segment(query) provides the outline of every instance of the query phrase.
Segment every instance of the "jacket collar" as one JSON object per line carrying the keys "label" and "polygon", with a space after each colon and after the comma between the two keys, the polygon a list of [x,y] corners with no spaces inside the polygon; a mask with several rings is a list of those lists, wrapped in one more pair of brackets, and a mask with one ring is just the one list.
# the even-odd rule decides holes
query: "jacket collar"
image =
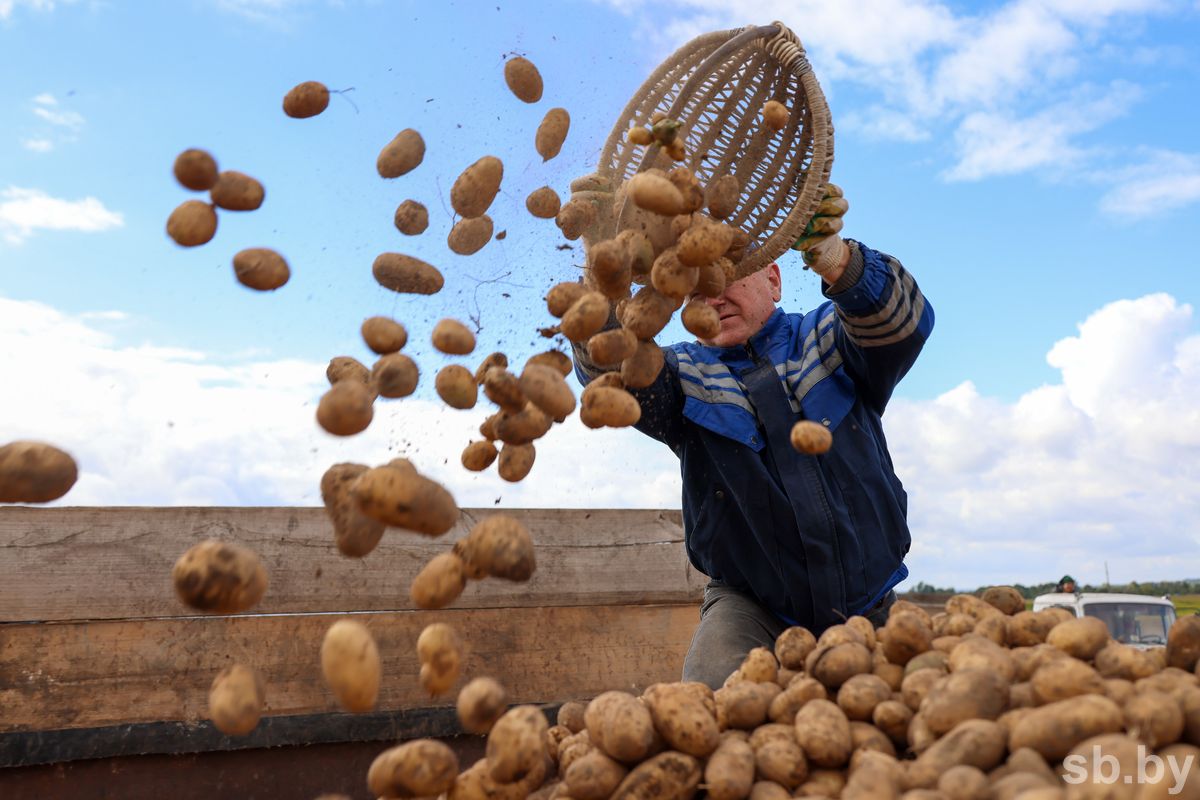
{"label": "jacket collar", "polygon": [[759,331],[752,335],[746,344],[712,349],[721,361],[728,363],[753,361],[750,355],[751,350],[760,358],[772,353],[779,344],[790,339],[791,328],[788,322],[787,315],[782,308],[777,307]]}

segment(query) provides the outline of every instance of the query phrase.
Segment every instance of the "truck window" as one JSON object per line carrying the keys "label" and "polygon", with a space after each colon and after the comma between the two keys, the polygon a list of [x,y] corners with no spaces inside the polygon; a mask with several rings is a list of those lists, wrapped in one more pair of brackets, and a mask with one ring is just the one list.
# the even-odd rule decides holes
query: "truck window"
{"label": "truck window", "polygon": [[1084,615],[1096,617],[1105,623],[1114,639],[1124,644],[1157,645],[1165,645],[1167,632],[1175,618],[1174,609],[1168,606],[1155,604],[1131,602],[1127,603],[1087,603],[1084,607]]}

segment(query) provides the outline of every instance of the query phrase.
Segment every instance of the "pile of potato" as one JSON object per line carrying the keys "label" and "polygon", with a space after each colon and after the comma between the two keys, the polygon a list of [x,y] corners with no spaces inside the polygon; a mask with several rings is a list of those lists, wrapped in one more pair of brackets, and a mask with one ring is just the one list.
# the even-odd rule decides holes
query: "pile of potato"
{"label": "pile of potato", "polygon": [[[924,800],[1003,800],[1200,798],[1200,617],[1182,618],[1170,629],[1167,647],[1143,651],[1113,641],[1102,622],[1057,609],[1029,613],[1016,590],[998,586],[979,596],[957,595],[935,616],[904,600],[893,605],[886,626],[876,631],[864,617],[854,617],[816,637],[802,627],[787,629],[772,650],[759,647],[717,691],[696,683],[654,684],[639,695],[608,691],[589,701],[563,704],[552,727],[536,707],[517,706],[498,716],[505,700],[502,687],[486,677],[474,680],[460,692],[458,708],[465,730],[488,734],[486,757],[461,772],[452,751],[441,742],[413,741],[382,753],[370,770],[369,788],[383,798],[423,796],[459,800],[519,800],[527,796],[566,800],[687,800],[702,793],[716,800],[785,800],[791,797]],[[1190,770],[1178,784],[1169,769],[1155,783],[1067,783],[1064,758],[1092,765],[1096,745],[1120,765],[1122,775],[1134,775],[1139,745]]]}

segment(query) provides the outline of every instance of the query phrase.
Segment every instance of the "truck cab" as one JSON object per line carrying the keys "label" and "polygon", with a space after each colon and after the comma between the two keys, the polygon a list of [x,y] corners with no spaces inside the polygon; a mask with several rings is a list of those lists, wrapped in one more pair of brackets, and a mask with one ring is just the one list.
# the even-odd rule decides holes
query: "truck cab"
{"label": "truck cab", "polygon": [[1115,640],[1142,649],[1166,645],[1168,631],[1176,618],[1175,607],[1167,598],[1130,594],[1085,592],[1081,593],[1052,593],[1038,596],[1034,599],[1032,611],[1038,611],[1053,607],[1064,607],[1079,617],[1095,617],[1104,622]]}

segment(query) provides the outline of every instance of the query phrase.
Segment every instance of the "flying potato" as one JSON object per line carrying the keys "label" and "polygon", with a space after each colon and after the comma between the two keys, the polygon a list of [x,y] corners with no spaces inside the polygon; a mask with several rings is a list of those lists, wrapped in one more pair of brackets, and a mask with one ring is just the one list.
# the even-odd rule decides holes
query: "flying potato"
{"label": "flying potato", "polygon": [[423,204],[412,199],[407,199],[399,204],[394,214],[394,225],[401,233],[410,236],[418,235],[424,232],[428,227],[429,221],[428,210]]}
{"label": "flying potato", "polygon": [[236,171],[225,171],[220,173],[217,180],[210,191],[211,199],[216,206],[229,211],[251,211],[260,208],[265,196],[265,191],[261,183],[249,175]]}
{"label": "flying potato", "polygon": [[64,451],[49,444],[27,441],[16,441],[0,447],[0,503],[46,503],[64,496],[74,485],[78,476],[78,467],[73,458]]}
{"label": "flying potato", "polygon": [[451,188],[450,197],[452,206],[459,215],[465,218],[481,217],[487,211],[499,190],[503,175],[503,164],[498,158],[489,155],[481,158],[465,169],[457,178]]}
{"label": "flying potato", "polygon": [[307,81],[299,84],[287,92],[283,100],[283,109],[286,115],[293,118],[309,118],[320,114],[328,107],[330,96],[328,88],[322,83],[315,81]]}
{"label": "flying potato", "polygon": [[526,103],[536,103],[541,99],[543,92],[543,83],[540,73],[535,65],[525,57],[516,56],[507,60],[504,67],[504,75],[505,81],[511,91],[517,98]]}
{"label": "flying potato", "polygon": [[382,670],[379,652],[375,640],[366,626],[357,621],[345,619],[336,622],[327,630],[322,643],[320,654],[322,672],[328,686],[343,707],[351,712],[364,712],[373,709],[377,702]]}
{"label": "flying potato", "polygon": [[329,433],[338,436],[353,436],[367,429],[373,418],[373,408],[374,396],[370,388],[356,381],[344,380],[334,384],[322,397],[317,407],[316,418],[321,427]]}
{"label": "flying potato", "polygon": [[466,368],[460,365],[448,365],[439,371],[435,379],[435,388],[438,394],[447,405],[456,409],[470,409],[474,407],[477,401],[478,393],[478,387],[471,372]]}
{"label": "flying potato", "polygon": [[206,151],[195,148],[191,148],[184,151],[177,156],[173,166],[173,172],[177,180],[183,187],[195,191],[208,191],[215,185],[219,172],[214,158]]}
{"label": "flying potato", "polygon": [[216,728],[226,735],[243,736],[251,732],[258,725],[265,702],[265,689],[260,677],[251,668],[241,664],[234,664],[223,669],[216,677],[211,685],[208,697],[209,716]]}
{"label": "flying potato", "polygon": [[374,316],[363,321],[361,328],[361,333],[364,341],[371,350],[380,356],[400,351],[407,344],[407,332],[403,325],[390,318],[381,316]]}
{"label": "flying potato", "polygon": [[491,239],[494,228],[492,219],[484,213],[482,216],[461,219],[452,227],[447,239],[447,243],[451,251],[459,255],[471,255],[482,249]]}
{"label": "flying potato", "polygon": [[377,282],[382,286],[396,292],[431,295],[440,291],[444,284],[444,278],[438,269],[419,259],[402,254],[389,252],[379,255],[374,261],[372,271]]}
{"label": "flying potato", "polygon": [[389,179],[400,177],[416,168],[423,160],[425,149],[424,140],[416,130],[409,128],[401,131],[382,149],[377,159],[377,172],[382,178]]}
{"label": "flying potato", "polygon": [[286,284],[290,277],[290,270],[286,260],[277,252],[268,248],[246,248],[233,256],[233,266],[235,274],[238,281],[249,288],[261,291],[271,291],[279,288]]}
{"label": "flying potato", "polygon": [[217,227],[217,216],[213,206],[200,200],[188,200],[177,207],[168,218],[166,229],[169,236],[179,245],[185,247],[195,247],[209,242],[215,235]]}
{"label": "flying potato", "polygon": [[266,590],[268,583],[267,573],[257,555],[249,549],[230,542],[208,539],[193,546],[176,561],[172,571],[172,579],[178,596],[185,604],[197,610],[217,614],[233,614],[248,610],[259,602]]}
{"label": "flying potato", "polygon": [[544,161],[548,161],[558,155],[568,133],[570,124],[570,117],[566,109],[556,107],[548,110],[536,132],[535,139],[535,148]]}
{"label": "flying potato", "polygon": [[465,325],[453,319],[443,318],[435,325],[431,337],[434,347],[441,352],[452,355],[465,355],[471,353],[475,347],[475,336]]}

